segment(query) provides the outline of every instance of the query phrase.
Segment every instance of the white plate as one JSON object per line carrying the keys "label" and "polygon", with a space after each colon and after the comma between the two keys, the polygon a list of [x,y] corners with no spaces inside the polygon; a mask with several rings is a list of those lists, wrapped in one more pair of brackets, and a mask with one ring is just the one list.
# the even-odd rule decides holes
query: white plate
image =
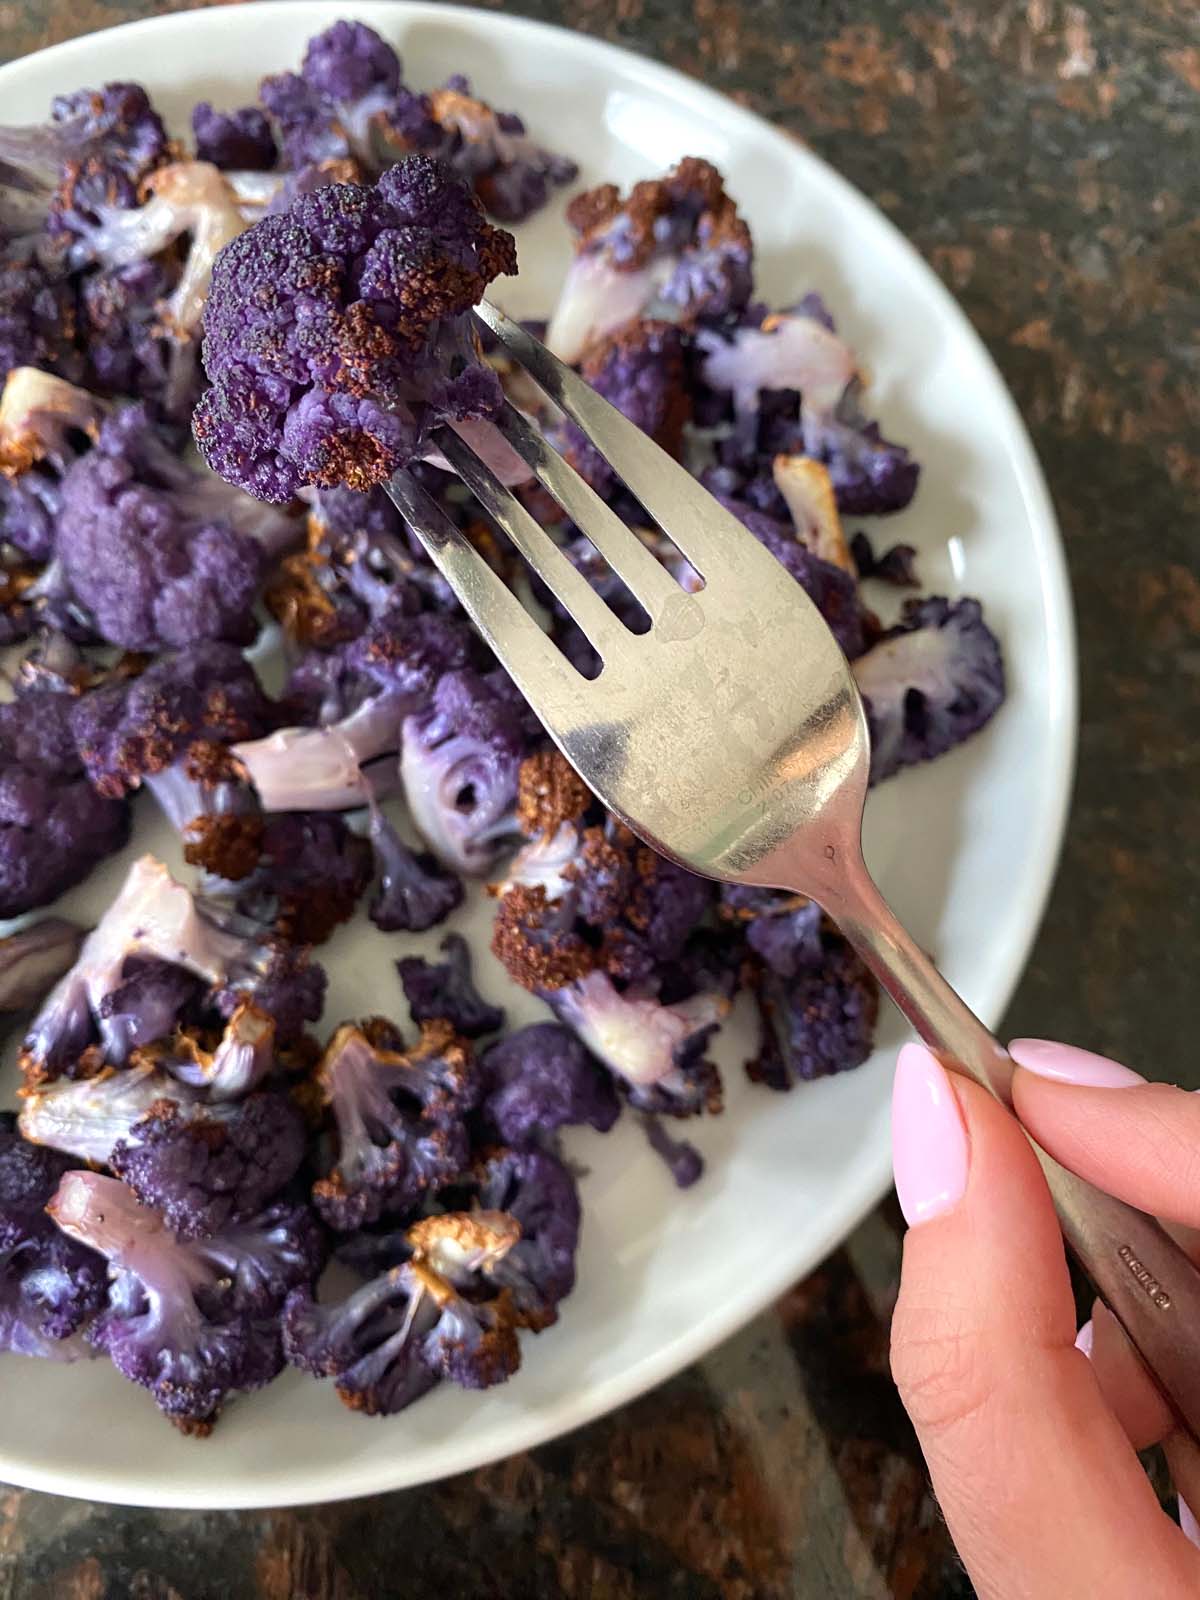
{"label": "white plate", "polygon": [[[868,808],[868,857],[897,910],[984,1019],[997,1021],[1025,960],[1048,891],[1064,824],[1075,736],[1075,672],[1070,602],[1054,517],[1031,446],[995,367],[945,289],[891,225],[840,177],[784,135],[700,84],[603,43],[524,20],[430,4],[315,4],[289,1],[158,17],[64,44],[0,69],[4,122],[41,121],[53,93],[119,78],[141,80],[178,131],[200,97],[227,108],[252,100],[260,74],[297,65],[307,37],[346,14],[367,21],[401,48],[408,81],[424,88],[466,71],[489,101],[518,109],[543,141],[580,159],[581,183],[649,177],[689,153],[719,165],[755,232],[762,292],[778,304],[818,288],[873,376],[871,409],[924,466],[915,506],[877,529],[917,544],[925,589],[978,594],[1006,649],[1011,697],[989,730],[950,757],[884,786]],[[778,1095],[746,1085],[739,1066],[752,1036],[745,1017],[721,1041],[729,1103],[724,1117],[689,1130],[708,1158],[707,1176],[690,1194],[678,1195],[628,1118],[611,1135],[570,1138],[569,1155],[589,1166],[578,1286],[556,1327],[526,1345],[524,1369],[507,1385],[480,1398],[446,1387],[394,1420],[370,1421],[344,1410],[330,1388],[289,1373],[263,1394],[235,1403],[207,1442],[183,1439],[158,1416],[148,1397],[100,1362],[68,1368],[10,1357],[1,1362],[0,1480],[105,1501],[197,1508],[276,1506],[377,1493],[451,1474],[535,1445],[625,1402],[704,1354],[821,1261],[888,1187],[888,1091],[891,1060],[905,1029],[889,1011],[873,1059],[857,1072]],[[437,942],[373,936],[341,936],[326,1021],[378,1009],[405,1015],[390,961],[405,949]],[[547,312],[569,252],[557,209],[520,231],[522,276],[499,297],[521,315]],[[478,961],[483,987],[520,1022],[539,1008],[510,989],[490,957]],[[66,902],[95,916],[119,876],[113,865]],[[163,837],[146,801],[137,828],[142,849]],[[477,952],[487,943],[482,918],[465,919]]]}

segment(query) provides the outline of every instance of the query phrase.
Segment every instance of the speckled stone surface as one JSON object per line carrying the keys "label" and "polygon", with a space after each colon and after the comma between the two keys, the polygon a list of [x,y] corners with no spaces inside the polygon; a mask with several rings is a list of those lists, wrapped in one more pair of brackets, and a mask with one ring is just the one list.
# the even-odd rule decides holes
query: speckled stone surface
{"label": "speckled stone surface", "polygon": [[[787,128],[838,167],[896,220],[958,297],[995,355],[1029,424],[1062,519],[1078,607],[1084,700],[1079,780],[1065,858],[1043,932],[1005,1026],[1077,1040],[1200,1087],[1192,1030],[1200,898],[1200,242],[1200,13],[1180,0],[1065,4],[1044,0],[525,0],[509,8],[603,36],[698,75]],[[309,1511],[220,1515],[128,1511],[0,1490],[0,1600],[492,1600],[788,1600],[950,1600],[970,1594],[927,1488],[919,1454],[887,1377],[887,1322],[897,1280],[901,1227],[894,1201],[881,1207],[827,1264],[711,1358],[623,1411],[547,1448],[423,1491]],[[186,7],[144,0],[0,0],[0,56],[11,56],[137,15]]]}

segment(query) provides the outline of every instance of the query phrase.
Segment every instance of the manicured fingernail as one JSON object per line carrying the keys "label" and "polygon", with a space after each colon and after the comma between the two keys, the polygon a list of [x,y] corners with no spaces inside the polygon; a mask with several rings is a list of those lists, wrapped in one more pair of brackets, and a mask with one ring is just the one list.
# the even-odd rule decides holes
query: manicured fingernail
{"label": "manicured fingernail", "polygon": [[1089,1318],[1080,1328],[1076,1336],[1075,1345],[1082,1353],[1090,1359],[1092,1354],[1094,1339],[1094,1322]]}
{"label": "manicured fingernail", "polygon": [[1102,1056],[1073,1046],[1035,1039],[1017,1039],[1009,1045],[1009,1053],[1018,1065],[1043,1078],[1078,1086],[1109,1088],[1129,1087],[1144,1084],[1146,1080],[1130,1068]]}
{"label": "manicured fingernail", "polygon": [[1184,1498],[1180,1495],[1177,1500],[1179,1523],[1180,1529],[1195,1546],[1200,1547],[1200,1525]]}
{"label": "manicured fingernail", "polygon": [[896,1188],[905,1219],[912,1227],[953,1211],[965,1192],[969,1167],[969,1145],[959,1106],[946,1071],[926,1047],[910,1042],[899,1051],[893,1090],[892,1113],[893,1162]]}

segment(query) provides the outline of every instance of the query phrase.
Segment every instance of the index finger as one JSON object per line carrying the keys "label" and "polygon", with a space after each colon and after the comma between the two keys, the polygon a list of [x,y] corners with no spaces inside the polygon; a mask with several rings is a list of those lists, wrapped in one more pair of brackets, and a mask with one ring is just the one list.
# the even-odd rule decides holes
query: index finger
{"label": "index finger", "polygon": [[[1200,1229],[1200,1096],[1168,1085],[1147,1082],[1132,1071],[1076,1048],[1029,1040],[1015,1040],[1009,1049],[1018,1066],[1013,1079],[1013,1098],[1020,1120],[1040,1145],[1060,1163],[1103,1190],[1157,1217]],[[1125,1073],[1125,1079],[1105,1079],[1104,1067]]]}

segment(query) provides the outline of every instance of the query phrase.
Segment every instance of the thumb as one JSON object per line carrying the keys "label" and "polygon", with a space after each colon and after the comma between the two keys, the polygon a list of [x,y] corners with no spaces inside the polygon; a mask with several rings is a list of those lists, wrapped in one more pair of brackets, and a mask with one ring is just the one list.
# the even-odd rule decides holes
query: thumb
{"label": "thumb", "polygon": [[893,1143],[897,1191],[910,1228],[905,1242],[902,1282],[891,1335],[893,1373],[921,1443],[948,1525],[981,1597],[1153,1594],[1164,1599],[1196,1592],[1200,1558],[1161,1510],[1122,1429],[1107,1407],[1088,1361],[1075,1347],[1075,1314],[1061,1237],[1038,1163],[1015,1120],[976,1084],[950,1077],[924,1046],[907,1045],[899,1056],[893,1102]]}

